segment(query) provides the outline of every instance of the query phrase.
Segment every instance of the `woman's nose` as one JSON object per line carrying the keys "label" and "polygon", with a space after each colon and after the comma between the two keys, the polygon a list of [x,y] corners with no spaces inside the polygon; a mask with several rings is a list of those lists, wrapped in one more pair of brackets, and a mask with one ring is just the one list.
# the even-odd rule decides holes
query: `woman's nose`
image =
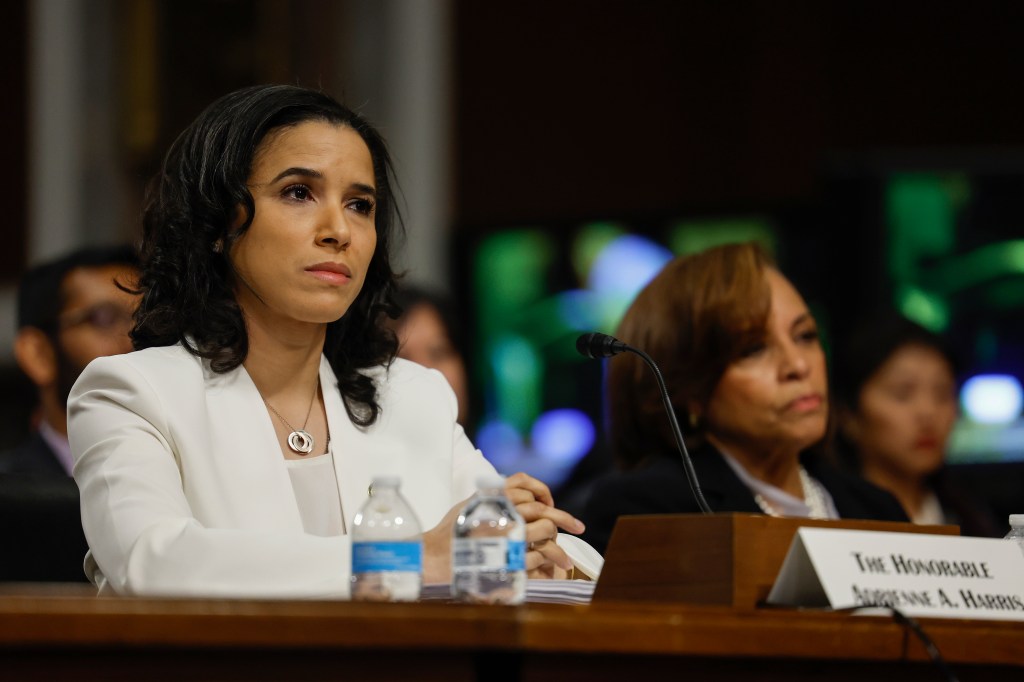
{"label": "woman's nose", "polygon": [[344,249],[350,242],[351,232],[343,206],[326,206],[321,214],[317,228],[317,243],[323,245],[329,245]]}
{"label": "woman's nose", "polygon": [[792,342],[785,342],[782,346],[782,355],[780,371],[784,378],[803,378],[810,372],[810,363],[806,355],[805,351]]}
{"label": "woman's nose", "polygon": [[937,421],[944,408],[940,402],[932,398],[919,398],[915,403],[915,412],[919,420],[926,423],[931,423]]}

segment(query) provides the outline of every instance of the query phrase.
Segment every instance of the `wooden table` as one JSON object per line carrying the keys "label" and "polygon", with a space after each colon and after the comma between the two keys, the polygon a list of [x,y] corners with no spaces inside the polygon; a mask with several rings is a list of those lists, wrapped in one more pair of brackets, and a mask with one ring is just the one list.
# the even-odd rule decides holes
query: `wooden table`
{"label": "wooden table", "polygon": [[[533,604],[519,607],[482,607],[441,603],[377,604],[330,602],[95,598],[78,586],[0,586],[0,679],[93,680],[316,680],[339,679],[425,680],[626,680],[638,682],[654,679],[835,680],[942,680],[918,640],[889,618],[788,610],[741,611],[721,606],[606,604],[575,606]],[[987,622],[932,619],[920,621],[961,680],[1024,679],[1024,623]]]}

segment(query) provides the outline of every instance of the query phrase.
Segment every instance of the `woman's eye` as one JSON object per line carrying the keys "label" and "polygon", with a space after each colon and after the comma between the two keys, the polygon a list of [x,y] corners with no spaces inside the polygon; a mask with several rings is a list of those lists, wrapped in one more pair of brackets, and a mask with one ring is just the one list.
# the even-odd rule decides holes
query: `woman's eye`
{"label": "woman's eye", "polygon": [[367,199],[355,199],[348,204],[350,208],[363,215],[372,215],[374,208],[374,203]]}
{"label": "woman's eye", "polygon": [[819,333],[816,328],[803,331],[797,336],[801,341],[808,342],[816,342],[819,338]]}
{"label": "woman's eye", "polygon": [[757,355],[765,350],[767,346],[763,343],[754,343],[742,348],[740,354],[741,358],[749,358]]}
{"label": "woman's eye", "polygon": [[914,386],[906,384],[899,384],[890,387],[890,394],[892,398],[899,402],[909,402],[912,398],[915,392]]}
{"label": "woman's eye", "polygon": [[298,201],[305,201],[309,199],[311,195],[310,189],[304,185],[292,185],[286,188],[285,188],[282,194],[291,199]]}
{"label": "woman's eye", "polygon": [[936,402],[943,405],[956,402],[955,388],[951,386],[941,386],[933,388],[933,396]]}

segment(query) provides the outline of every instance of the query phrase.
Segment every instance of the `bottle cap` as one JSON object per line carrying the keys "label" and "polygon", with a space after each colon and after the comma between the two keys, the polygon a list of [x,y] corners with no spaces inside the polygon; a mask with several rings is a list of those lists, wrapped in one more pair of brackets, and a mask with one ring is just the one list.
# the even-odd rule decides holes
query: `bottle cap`
{"label": "bottle cap", "polygon": [[392,475],[379,475],[372,478],[371,490],[381,488],[399,488],[401,484],[401,481],[400,477]]}
{"label": "bottle cap", "polygon": [[1009,525],[1012,527],[1019,527],[1024,526],[1024,514],[1011,514],[1009,517]]}
{"label": "bottle cap", "polygon": [[505,477],[497,474],[490,474],[477,477],[476,482],[477,490],[494,489],[499,489],[504,490],[505,486]]}

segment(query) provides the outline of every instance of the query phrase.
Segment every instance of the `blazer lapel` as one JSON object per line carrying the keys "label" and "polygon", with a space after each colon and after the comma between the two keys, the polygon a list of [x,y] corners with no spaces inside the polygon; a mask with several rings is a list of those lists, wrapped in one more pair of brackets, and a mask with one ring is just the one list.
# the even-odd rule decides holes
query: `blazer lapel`
{"label": "blazer lapel", "polygon": [[352,423],[345,408],[336,377],[325,356],[321,356],[320,376],[338,486],[346,532],[351,530],[355,515],[368,497],[368,492],[374,473],[367,464],[372,461],[373,439],[368,436],[367,430],[359,427]]}
{"label": "blazer lapel", "polygon": [[733,471],[720,453],[709,444],[705,444],[691,458],[703,493],[712,512],[738,512],[763,513],[755,501],[753,495]]}
{"label": "blazer lapel", "polygon": [[204,363],[210,434],[210,456],[214,458],[220,479],[232,483],[223,485],[221,494],[233,497],[234,504],[225,506],[242,510],[244,517],[235,520],[244,527],[302,529],[302,522],[288,472],[269,413],[257,388],[243,366],[225,374],[216,374]]}

